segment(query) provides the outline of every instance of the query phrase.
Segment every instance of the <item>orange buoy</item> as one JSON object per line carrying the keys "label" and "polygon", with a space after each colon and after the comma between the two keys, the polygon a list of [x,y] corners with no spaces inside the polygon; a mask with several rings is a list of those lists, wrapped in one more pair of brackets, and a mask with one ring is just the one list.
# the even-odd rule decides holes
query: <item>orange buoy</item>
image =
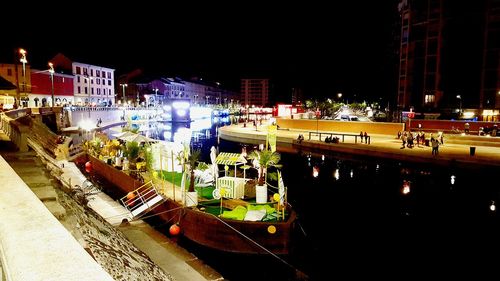
{"label": "orange buoy", "polygon": [[91,169],[92,169],[92,165],[90,161],[89,161],[85,163],[85,171],[89,173],[90,173]]}
{"label": "orange buoy", "polygon": [[127,204],[130,208],[131,207],[135,204],[135,202],[134,198],[136,197],[134,193],[132,192],[128,192],[126,196],[127,200]]}
{"label": "orange buoy", "polygon": [[169,229],[169,233],[174,236],[178,235],[180,232],[180,228],[177,224],[173,224]]}

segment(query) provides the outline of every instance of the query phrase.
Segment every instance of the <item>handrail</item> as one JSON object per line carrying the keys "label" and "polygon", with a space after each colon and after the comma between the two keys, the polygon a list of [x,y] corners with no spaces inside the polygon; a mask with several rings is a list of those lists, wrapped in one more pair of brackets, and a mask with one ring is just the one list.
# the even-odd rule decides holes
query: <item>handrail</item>
{"label": "handrail", "polygon": [[370,144],[371,142],[371,136],[362,136],[358,134],[342,133],[328,133],[322,132],[324,133],[318,132],[311,132],[310,130],[309,135],[309,139],[307,140],[311,140],[311,136],[314,135],[319,135],[319,141],[321,141],[321,136],[322,134],[325,135],[332,137],[333,136],[342,136],[342,142],[345,142],[345,136],[353,136],[355,139],[355,143],[357,143],[357,138],[360,137],[362,142],[363,137],[364,138],[368,138],[368,142],[366,143]]}

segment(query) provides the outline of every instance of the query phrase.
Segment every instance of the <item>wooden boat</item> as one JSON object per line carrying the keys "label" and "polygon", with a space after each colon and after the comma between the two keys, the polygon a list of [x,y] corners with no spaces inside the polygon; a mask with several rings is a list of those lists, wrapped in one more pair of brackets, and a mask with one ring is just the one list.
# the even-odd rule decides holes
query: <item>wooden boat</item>
{"label": "wooden boat", "polygon": [[[181,203],[167,199],[151,210],[148,216],[156,214],[163,222],[178,223],[180,227],[182,235],[190,240],[206,247],[226,252],[250,254],[289,254],[292,248],[292,238],[295,227],[296,214],[291,208],[287,209],[287,215],[285,220],[269,221],[242,221],[222,218],[207,212],[202,211],[202,208],[194,207],[184,207]],[[83,161],[90,161],[95,172],[114,185],[124,195],[137,189],[143,184],[125,173],[88,154]]]}

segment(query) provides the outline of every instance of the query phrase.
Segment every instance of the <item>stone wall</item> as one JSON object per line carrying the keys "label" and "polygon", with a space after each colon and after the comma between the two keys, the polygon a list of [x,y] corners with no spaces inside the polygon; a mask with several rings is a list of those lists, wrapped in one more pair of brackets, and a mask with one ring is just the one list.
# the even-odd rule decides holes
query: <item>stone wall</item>
{"label": "stone wall", "polygon": [[313,119],[311,120],[303,119],[291,119],[279,118],[277,121],[277,125],[282,129],[292,129],[314,131],[342,132],[347,133],[359,134],[360,131],[367,132],[369,135],[374,134],[382,134],[397,135],[397,132],[404,129],[404,123],[371,122],[346,121],[320,120]]}

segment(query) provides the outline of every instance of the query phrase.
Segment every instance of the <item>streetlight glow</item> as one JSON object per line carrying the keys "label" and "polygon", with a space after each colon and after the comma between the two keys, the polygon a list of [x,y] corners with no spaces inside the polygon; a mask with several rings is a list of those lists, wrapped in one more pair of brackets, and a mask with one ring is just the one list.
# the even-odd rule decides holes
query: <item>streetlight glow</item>
{"label": "streetlight glow", "polygon": [[[20,48],[19,50],[20,56],[21,54],[20,62],[22,63],[23,67],[23,91],[26,95],[26,69],[25,65],[28,63],[26,55],[27,53],[25,49]],[[16,104],[19,106],[20,104],[20,94],[17,98]],[[17,65],[16,68],[17,70]],[[18,92],[19,94],[19,91]]]}
{"label": "streetlight glow", "polygon": [[125,99],[125,87],[128,87],[128,85],[124,83],[125,84],[120,84],[121,87],[122,85],[122,103],[125,105],[126,104]]}
{"label": "streetlight glow", "polygon": [[53,63],[51,62],[48,63],[49,69],[49,71],[51,79],[51,92],[52,106],[53,108],[55,104],[54,93],[54,70]]}

